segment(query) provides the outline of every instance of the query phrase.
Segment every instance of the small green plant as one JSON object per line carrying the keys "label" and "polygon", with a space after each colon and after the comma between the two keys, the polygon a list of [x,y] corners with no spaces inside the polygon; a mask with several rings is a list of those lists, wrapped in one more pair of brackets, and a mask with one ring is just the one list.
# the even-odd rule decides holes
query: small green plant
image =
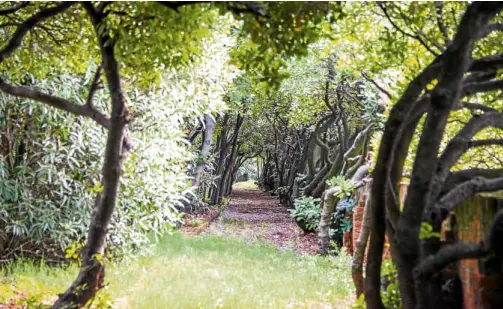
{"label": "small green plant", "polygon": [[344,232],[348,233],[352,231],[353,227],[353,222],[352,218],[342,218],[340,224],[340,229]]}
{"label": "small green plant", "polygon": [[432,225],[426,222],[422,222],[420,229],[420,231],[419,238],[422,239],[434,238],[438,238],[442,235],[440,233],[436,232],[433,231],[433,229]]}
{"label": "small green plant", "polygon": [[391,260],[385,260],[382,265],[381,276],[385,278],[388,283],[385,290],[381,292],[383,302],[386,308],[395,309],[401,309],[401,304],[400,295],[397,278],[397,270]]}
{"label": "small green plant", "polygon": [[299,199],[296,199],[294,203],[294,208],[289,210],[292,217],[298,222],[302,222],[306,230],[312,231],[316,230],[319,224],[320,219],[321,215],[320,199],[311,197],[303,197]]}
{"label": "small green plant", "polygon": [[361,294],[356,301],[352,304],[351,309],[365,309],[366,307],[366,303],[365,299],[364,294]]}
{"label": "small green plant", "polygon": [[348,179],[342,176],[335,176],[337,177],[333,177],[326,182],[328,186],[332,187],[337,186],[340,188],[340,192],[336,194],[338,198],[342,198],[345,196],[349,197],[351,195],[355,188],[353,183]]}

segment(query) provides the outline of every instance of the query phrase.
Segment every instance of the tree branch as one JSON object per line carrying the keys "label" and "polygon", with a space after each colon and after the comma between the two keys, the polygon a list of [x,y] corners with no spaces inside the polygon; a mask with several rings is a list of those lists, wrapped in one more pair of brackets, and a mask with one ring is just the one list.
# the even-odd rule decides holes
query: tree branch
{"label": "tree branch", "polygon": [[503,89],[503,80],[494,80],[496,81],[477,82],[479,83],[475,82],[468,83],[463,86],[462,97],[473,95],[473,94],[483,92],[487,92],[499,90]]}
{"label": "tree branch", "polygon": [[503,55],[500,54],[500,55],[484,57],[482,58],[474,59],[471,64],[469,70],[470,72],[479,71],[491,70],[497,69],[503,67]]}
{"label": "tree branch", "polygon": [[450,264],[461,259],[469,259],[478,258],[486,254],[487,250],[482,243],[477,244],[457,243],[457,244],[445,246],[436,254],[428,257],[417,266],[414,271],[414,277],[419,282],[423,282],[429,279],[433,275],[437,273]]}
{"label": "tree branch", "polygon": [[471,169],[463,170],[458,171],[450,172],[443,185],[442,190],[440,194],[442,196],[451,190],[460,183],[468,181],[476,177],[483,177],[487,179],[501,177],[503,174],[503,169],[490,169],[475,168]]}
{"label": "tree branch", "polygon": [[499,111],[493,108],[479,103],[463,102],[459,102],[458,106],[454,107],[457,109],[466,108],[472,110],[480,110],[486,112],[499,112]]}
{"label": "tree branch", "polygon": [[228,2],[227,5],[228,9],[232,12],[237,14],[246,13],[247,13],[258,16],[265,17],[269,18],[270,17],[259,2],[252,2],[254,1],[249,2],[243,1],[245,2]]}
{"label": "tree branch", "polygon": [[92,80],[90,88],[86,102],[86,106],[90,107],[88,108],[93,108],[93,100],[95,92],[99,89],[99,85],[101,76],[102,64],[99,64],[96,70],[93,80]]}
{"label": "tree branch", "polygon": [[479,192],[492,192],[497,191],[503,189],[503,177],[493,178],[495,179],[489,179],[482,177],[476,177],[468,181],[462,183],[456,186],[451,190],[447,193],[436,203],[435,208],[440,209],[445,209],[449,211],[453,210],[455,207]]}
{"label": "tree branch", "polygon": [[443,2],[439,1],[435,1],[436,15],[437,24],[439,29],[443,36],[445,43],[447,44],[449,43],[449,39],[446,27],[445,26],[443,23],[442,19],[443,15]]}
{"label": "tree branch", "polygon": [[158,3],[173,10],[177,12],[179,12],[178,9],[183,6],[191,5],[201,3],[209,3],[209,1],[159,1],[156,3]]}
{"label": "tree branch", "polygon": [[20,45],[24,36],[31,30],[40,23],[46,20],[51,17],[56,15],[64,11],[76,3],[74,2],[62,2],[57,5],[53,7],[49,8],[44,8],[24,21],[23,23],[19,25],[7,44],[0,52],[0,64],[6,58],[12,54]]}
{"label": "tree branch", "polygon": [[88,105],[80,105],[73,103],[70,101],[59,97],[44,93],[36,89],[23,86],[17,86],[11,85],[1,80],[0,81],[0,91],[17,97],[29,99],[43,103],[48,105],[68,112],[75,115],[82,116],[92,119],[104,128],[109,129],[110,125],[110,119],[104,114]]}
{"label": "tree branch", "polygon": [[485,30],[481,35],[480,39],[484,38],[491,34],[492,32],[499,31],[503,31],[503,23],[501,23],[497,22],[499,23],[494,23],[487,26]]}
{"label": "tree branch", "polygon": [[393,100],[393,98],[391,94],[381,86],[373,79],[369,77],[366,73],[362,71],[361,73],[364,78],[368,81],[372,83],[376,88],[384,94],[391,100]]}
{"label": "tree branch", "polygon": [[437,168],[430,186],[430,201],[436,201],[444,182],[448,175],[451,168],[457,161],[470,147],[470,142],[475,134],[485,128],[491,126],[503,129],[503,114],[494,112],[488,112],[478,116],[473,116],[470,120],[447,145],[441,156],[438,160]]}
{"label": "tree branch", "polygon": [[384,3],[378,3],[378,5],[381,9],[385,15],[387,19],[394,28],[405,36],[409,37],[416,40],[422,45],[431,53],[435,56],[439,55],[434,51],[426,44],[422,38],[417,35],[411,34],[405,31],[398,26],[392,19],[388,12]]}

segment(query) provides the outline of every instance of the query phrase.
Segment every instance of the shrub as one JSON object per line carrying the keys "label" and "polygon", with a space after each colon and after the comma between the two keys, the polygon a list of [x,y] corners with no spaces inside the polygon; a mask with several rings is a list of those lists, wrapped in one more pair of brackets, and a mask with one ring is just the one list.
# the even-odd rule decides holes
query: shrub
{"label": "shrub", "polygon": [[294,208],[289,210],[292,217],[298,222],[300,227],[307,231],[315,231],[318,227],[321,215],[322,210],[320,204],[320,198],[306,197],[305,196],[301,198],[294,201]]}

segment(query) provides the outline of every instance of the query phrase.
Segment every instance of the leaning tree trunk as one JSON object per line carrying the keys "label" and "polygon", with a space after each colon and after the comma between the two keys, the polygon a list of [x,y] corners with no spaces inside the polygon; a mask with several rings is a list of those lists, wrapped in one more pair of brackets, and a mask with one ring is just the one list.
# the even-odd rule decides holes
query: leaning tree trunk
{"label": "leaning tree trunk", "polygon": [[[329,229],[332,222],[332,217],[334,213],[336,206],[340,199],[338,196],[341,192],[340,187],[336,186],[327,189],[324,193],[323,204],[323,208],[320,221],[318,232],[318,253],[324,255],[328,254],[329,248],[330,239],[329,234]],[[351,181],[356,188],[362,185],[362,181],[368,171],[368,166],[362,165],[357,171],[350,181]]]}
{"label": "leaning tree trunk", "polygon": [[204,167],[206,158],[210,150],[212,144],[213,134],[216,124],[214,118],[208,114],[204,114],[205,129],[203,135],[203,141],[200,154],[201,158],[198,160],[197,165],[195,169],[193,181],[191,186],[196,190],[197,190]]}
{"label": "leaning tree trunk", "polygon": [[106,33],[98,31],[98,27],[103,19],[103,15],[95,11],[92,4],[86,2],[85,7],[90,16],[99,40],[104,68],[111,97],[112,112],[110,117],[111,122],[107,140],[104,164],[102,173],[103,177],[102,183],[103,191],[97,196],[92,218],[84,251],[82,266],[77,278],[66,292],[62,294],[51,308],[81,308],[90,300],[103,285],[104,275],[104,264],[103,259],[106,242],[107,230],[116,202],[119,188],[122,163],[126,150],[124,144],[126,126],[128,122],[128,110],[125,104],[120,82],[119,68],[113,53],[113,44],[109,43],[110,38]]}
{"label": "leaning tree trunk", "polygon": [[356,293],[356,297],[359,298],[364,292],[364,285],[363,268],[365,253],[370,233],[370,213],[368,205],[368,195],[367,195],[370,190],[370,186],[366,184],[365,191],[365,198],[364,209],[360,234],[357,241],[356,241],[352,264],[351,268],[353,281],[355,286]]}

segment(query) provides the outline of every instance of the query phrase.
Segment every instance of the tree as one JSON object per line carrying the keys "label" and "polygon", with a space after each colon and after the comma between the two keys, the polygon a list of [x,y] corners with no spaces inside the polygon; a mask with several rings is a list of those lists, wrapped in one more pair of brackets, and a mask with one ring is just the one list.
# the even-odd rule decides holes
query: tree
{"label": "tree", "polygon": [[[496,72],[501,67],[501,55],[487,55],[487,46],[494,46],[493,35],[499,23],[488,24],[502,9],[501,4],[472,3],[466,10],[452,39],[447,39],[444,47],[439,54],[433,50],[434,60],[412,80],[396,104],[391,108],[380,145],[376,164],[373,174],[372,193],[370,203],[372,217],[369,253],[366,273],[365,294],[368,308],[384,308],[379,294],[380,272],[385,231],[390,236],[392,257],[397,266],[403,308],[429,308],[439,306],[442,302],[437,274],[440,270],[450,263],[463,258],[477,258],[492,253],[498,255],[500,251],[498,243],[502,213],[496,216],[487,240],[481,244],[457,244],[439,249],[439,239],[420,239],[419,231],[424,220],[438,232],[440,223],[449,211],[467,198],[479,192],[503,189],[503,184],[496,170],[469,169],[454,172],[450,170],[464,152],[473,147],[499,144],[499,139],[474,140],[475,135],[484,128],[491,127],[501,128],[501,113],[486,104],[465,104],[464,98],[478,99],[485,103],[483,93],[501,90],[501,83]],[[413,135],[419,128],[420,138],[413,160],[411,181],[402,212],[397,199],[398,186]],[[477,111],[455,136],[447,142],[447,146],[442,151],[441,147],[450,113],[459,108]],[[420,119],[426,114],[424,122],[420,127]]]}

